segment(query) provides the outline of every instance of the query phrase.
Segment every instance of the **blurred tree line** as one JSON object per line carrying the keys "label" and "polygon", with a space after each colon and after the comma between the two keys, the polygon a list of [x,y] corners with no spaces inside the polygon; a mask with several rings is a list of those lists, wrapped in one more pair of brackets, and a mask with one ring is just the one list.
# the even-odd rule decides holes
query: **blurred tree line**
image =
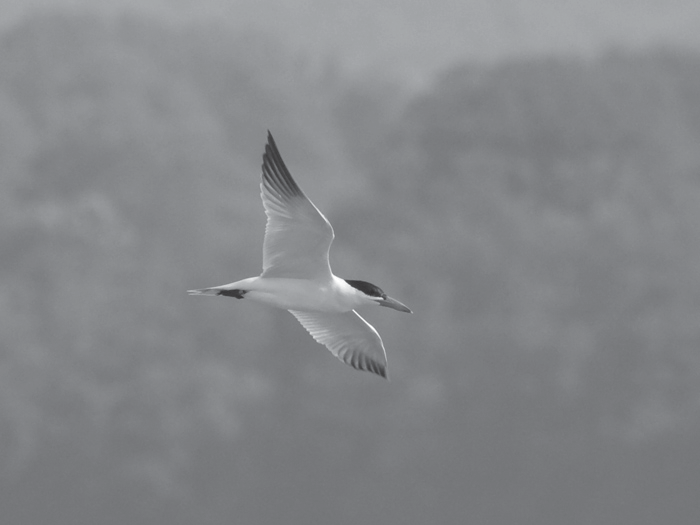
{"label": "blurred tree line", "polygon": [[[330,62],[320,66],[291,54],[267,35],[233,35],[212,25],[172,28],[144,18],[109,20],[55,14],[33,18],[5,33],[0,42],[0,218],[0,506],[9,523],[278,523],[636,523],[698,523],[700,404],[700,56],[676,51],[614,52],[593,61],[542,58],[492,65],[456,65],[420,94],[407,94],[391,81],[348,77]],[[264,217],[258,196],[259,166],[267,127],[273,131],[292,174],[335,226],[334,272],[375,282],[415,310],[413,317],[364,311],[384,337],[392,380],[389,384],[341,365],[287,314],[239,302],[189,298],[185,289],[232,281],[259,273]]]}

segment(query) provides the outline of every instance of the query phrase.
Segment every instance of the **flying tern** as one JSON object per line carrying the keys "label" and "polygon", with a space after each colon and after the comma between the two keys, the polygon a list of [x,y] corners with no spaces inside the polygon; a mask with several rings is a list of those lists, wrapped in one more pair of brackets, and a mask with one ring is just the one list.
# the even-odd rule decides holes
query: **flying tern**
{"label": "flying tern", "polygon": [[251,300],[289,310],[317,342],[324,345],[338,358],[354,368],[371,372],[387,378],[387,362],[385,349],[378,332],[354,310],[363,305],[380,305],[403,312],[412,313],[408,307],[389,296],[377,286],[361,280],[345,280],[334,275],[330,269],[329,252],[334,236],[333,228],[327,219],[307,197],[294,180],[283,161],[270,131],[263,156],[261,196],[267,219],[263,248],[263,271],[261,275],[219,286],[188,291],[190,295],[221,296]]}

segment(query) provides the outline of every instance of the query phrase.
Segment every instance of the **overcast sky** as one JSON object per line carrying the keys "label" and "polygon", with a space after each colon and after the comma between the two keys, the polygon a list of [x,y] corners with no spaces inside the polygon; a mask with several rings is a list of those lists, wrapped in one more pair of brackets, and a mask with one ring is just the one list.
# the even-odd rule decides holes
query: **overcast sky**
{"label": "overcast sky", "polygon": [[490,60],[526,54],[555,53],[592,53],[611,47],[644,46],[659,43],[676,44],[700,50],[700,2],[696,0],[434,0],[252,0],[0,0],[0,21],[7,25],[28,12],[50,8],[89,9],[112,13],[127,10],[146,12],[180,23],[195,19],[221,21],[234,27],[274,34],[291,48],[317,59],[332,57],[341,58],[347,68],[358,70],[375,68],[417,80],[460,59]]}

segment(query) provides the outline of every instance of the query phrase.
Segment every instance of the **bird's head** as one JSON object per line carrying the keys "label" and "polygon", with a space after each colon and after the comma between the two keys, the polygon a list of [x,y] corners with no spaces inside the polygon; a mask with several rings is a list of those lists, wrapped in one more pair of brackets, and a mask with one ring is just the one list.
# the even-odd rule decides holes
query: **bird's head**
{"label": "bird's head", "polygon": [[400,302],[390,297],[381,289],[377,286],[367,282],[358,280],[345,280],[347,283],[358,291],[367,299],[377,304],[403,312],[412,313],[412,311],[406,306]]}

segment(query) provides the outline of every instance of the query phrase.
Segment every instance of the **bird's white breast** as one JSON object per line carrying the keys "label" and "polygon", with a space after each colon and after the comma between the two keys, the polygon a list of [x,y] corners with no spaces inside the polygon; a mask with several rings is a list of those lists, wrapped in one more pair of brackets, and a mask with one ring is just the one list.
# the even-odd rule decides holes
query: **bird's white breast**
{"label": "bird's white breast", "polygon": [[352,310],[366,302],[355,290],[343,280],[334,276],[330,281],[325,280],[321,281],[302,279],[261,277],[252,279],[248,284],[245,298],[253,300],[281,308],[290,310],[335,312],[344,312]]}

